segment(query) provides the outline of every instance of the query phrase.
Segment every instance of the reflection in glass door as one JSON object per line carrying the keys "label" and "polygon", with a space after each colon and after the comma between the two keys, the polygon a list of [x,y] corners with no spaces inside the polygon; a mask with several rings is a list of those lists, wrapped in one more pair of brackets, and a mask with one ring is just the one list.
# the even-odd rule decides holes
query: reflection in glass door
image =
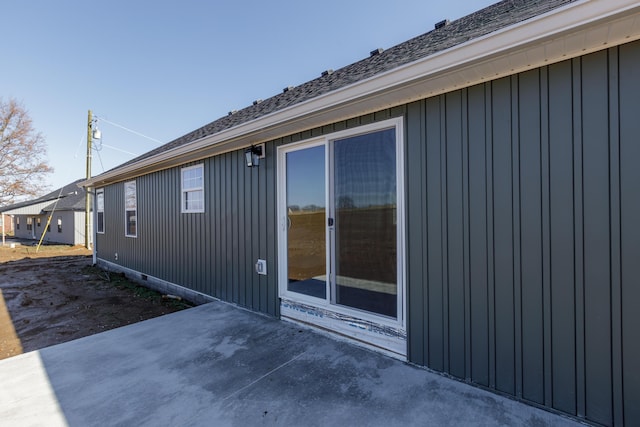
{"label": "reflection in glass door", "polygon": [[396,155],[395,128],[333,141],[332,153],[333,169],[333,204],[334,228],[333,256],[335,268],[335,299],[333,303],[395,318],[397,314],[397,222]]}
{"label": "reflection in glass door", "polygon": [[287,261],[287,271],[288,275],[287,290],[293,292],[319,298],[326,299],[326,247],[326,184],[325,145],[320,145],[286,153]]}

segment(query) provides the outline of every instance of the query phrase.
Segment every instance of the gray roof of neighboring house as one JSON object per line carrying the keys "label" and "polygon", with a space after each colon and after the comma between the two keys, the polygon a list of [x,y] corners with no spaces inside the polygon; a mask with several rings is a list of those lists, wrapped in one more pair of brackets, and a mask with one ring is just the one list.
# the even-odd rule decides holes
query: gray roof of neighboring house
{"label": "gray roof of neighboring house", "polygon": [[[19,209],[28,207],[33,205],[44,204],[40,211],[49,212],[55,209],[56,211],[85,210],[85,192],[84,188],[78,187],[78,183],[82,182],[83,178],[75,181],[38,198],[18,203],[0,208],[0,212],[5,212],[14,211]],[[46,204],[47,201],[51,203]]]}
{"label": "gray roof of neighboring house", "polygon": [[481,10],[376,54],[332,72],[324,73],[319,77],[295,87],[288,88],[279,94],[218,119],[187,134],[131,160],[115,168],[125,166],[214,134],[254,120],[258,118],[308,100],[409,63],[416,61],[460,44],[545,13],[576,0],[504,0]]}

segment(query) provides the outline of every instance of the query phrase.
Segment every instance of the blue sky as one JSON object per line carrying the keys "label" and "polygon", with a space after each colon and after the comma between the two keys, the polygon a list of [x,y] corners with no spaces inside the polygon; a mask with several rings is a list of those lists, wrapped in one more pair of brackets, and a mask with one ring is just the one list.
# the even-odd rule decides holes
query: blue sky
{"label": "blue sky", "polygon": [[94,153],[93,176],[160,145],[140,134],[165,143],[237,109],[279,93],[284,87],[298,85],[319,76],[325,69],[337,69],[366,57],[377,47],[387,48],[432,29],[435,23],[444,19],[454,20],[491,4],[494,0],[454,0],[443,2],[419,0],[367,0],[308,2],[292,0],[219,2],[202,0],[160,1],[113,0],[100,2],[35,0],[3,2],[0,37],[3,41],[0,72],[0,98],[14,98],[22,102],[30,113],[36,129],[44,135],[48,147],[47,158],[56,171],[49,178],[51,190],[85,175],[87,110],[104,120],[97,122],[103,136],[101,152]]}

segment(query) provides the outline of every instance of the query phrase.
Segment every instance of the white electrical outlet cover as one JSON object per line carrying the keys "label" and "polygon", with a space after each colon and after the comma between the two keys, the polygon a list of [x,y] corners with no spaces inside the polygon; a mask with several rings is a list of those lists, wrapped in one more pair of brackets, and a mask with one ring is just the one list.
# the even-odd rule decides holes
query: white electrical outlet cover
{"label": "white electrical outlet cover", "polygon": [[258,259],[258,260],[255,266],[256,272],[261,275],[267,275],[267,265],[266,260]]}

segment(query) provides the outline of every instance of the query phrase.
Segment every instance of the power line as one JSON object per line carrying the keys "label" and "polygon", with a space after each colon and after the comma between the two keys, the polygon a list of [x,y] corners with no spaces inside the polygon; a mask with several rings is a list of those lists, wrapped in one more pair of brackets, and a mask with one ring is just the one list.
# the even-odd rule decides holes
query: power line
{"label": "power line", "polygon": [[122,125],[117,124],[102,117],[94,116],[95,117],[105,122],[122,129],[137,135],[150,140],[159,144],[162,144],[162,142],[154,138],[148,136],[141,133],[128,128]]}
{"label": "power line", "polygon": [[138,156],[138,154],[127,151],[107,144],[101,143],[101,146],[113,149],[113,150],[120,151],[120,152],[134,156]]}
{"label": "power line", "polygon": [[105,171],[101,156],[100,151],[101,150],[96,150],[97,155],[102,169],[102,173],[103,172]]}
{"label": "power line", "polygon": [[85,142],[85,138],[86,138],[84,131],[82,136],[83,137],[81,137],[75,152],[74,155],[74,159],[79,157],[78,156],[79,152],[82,146],[82,143]]}

